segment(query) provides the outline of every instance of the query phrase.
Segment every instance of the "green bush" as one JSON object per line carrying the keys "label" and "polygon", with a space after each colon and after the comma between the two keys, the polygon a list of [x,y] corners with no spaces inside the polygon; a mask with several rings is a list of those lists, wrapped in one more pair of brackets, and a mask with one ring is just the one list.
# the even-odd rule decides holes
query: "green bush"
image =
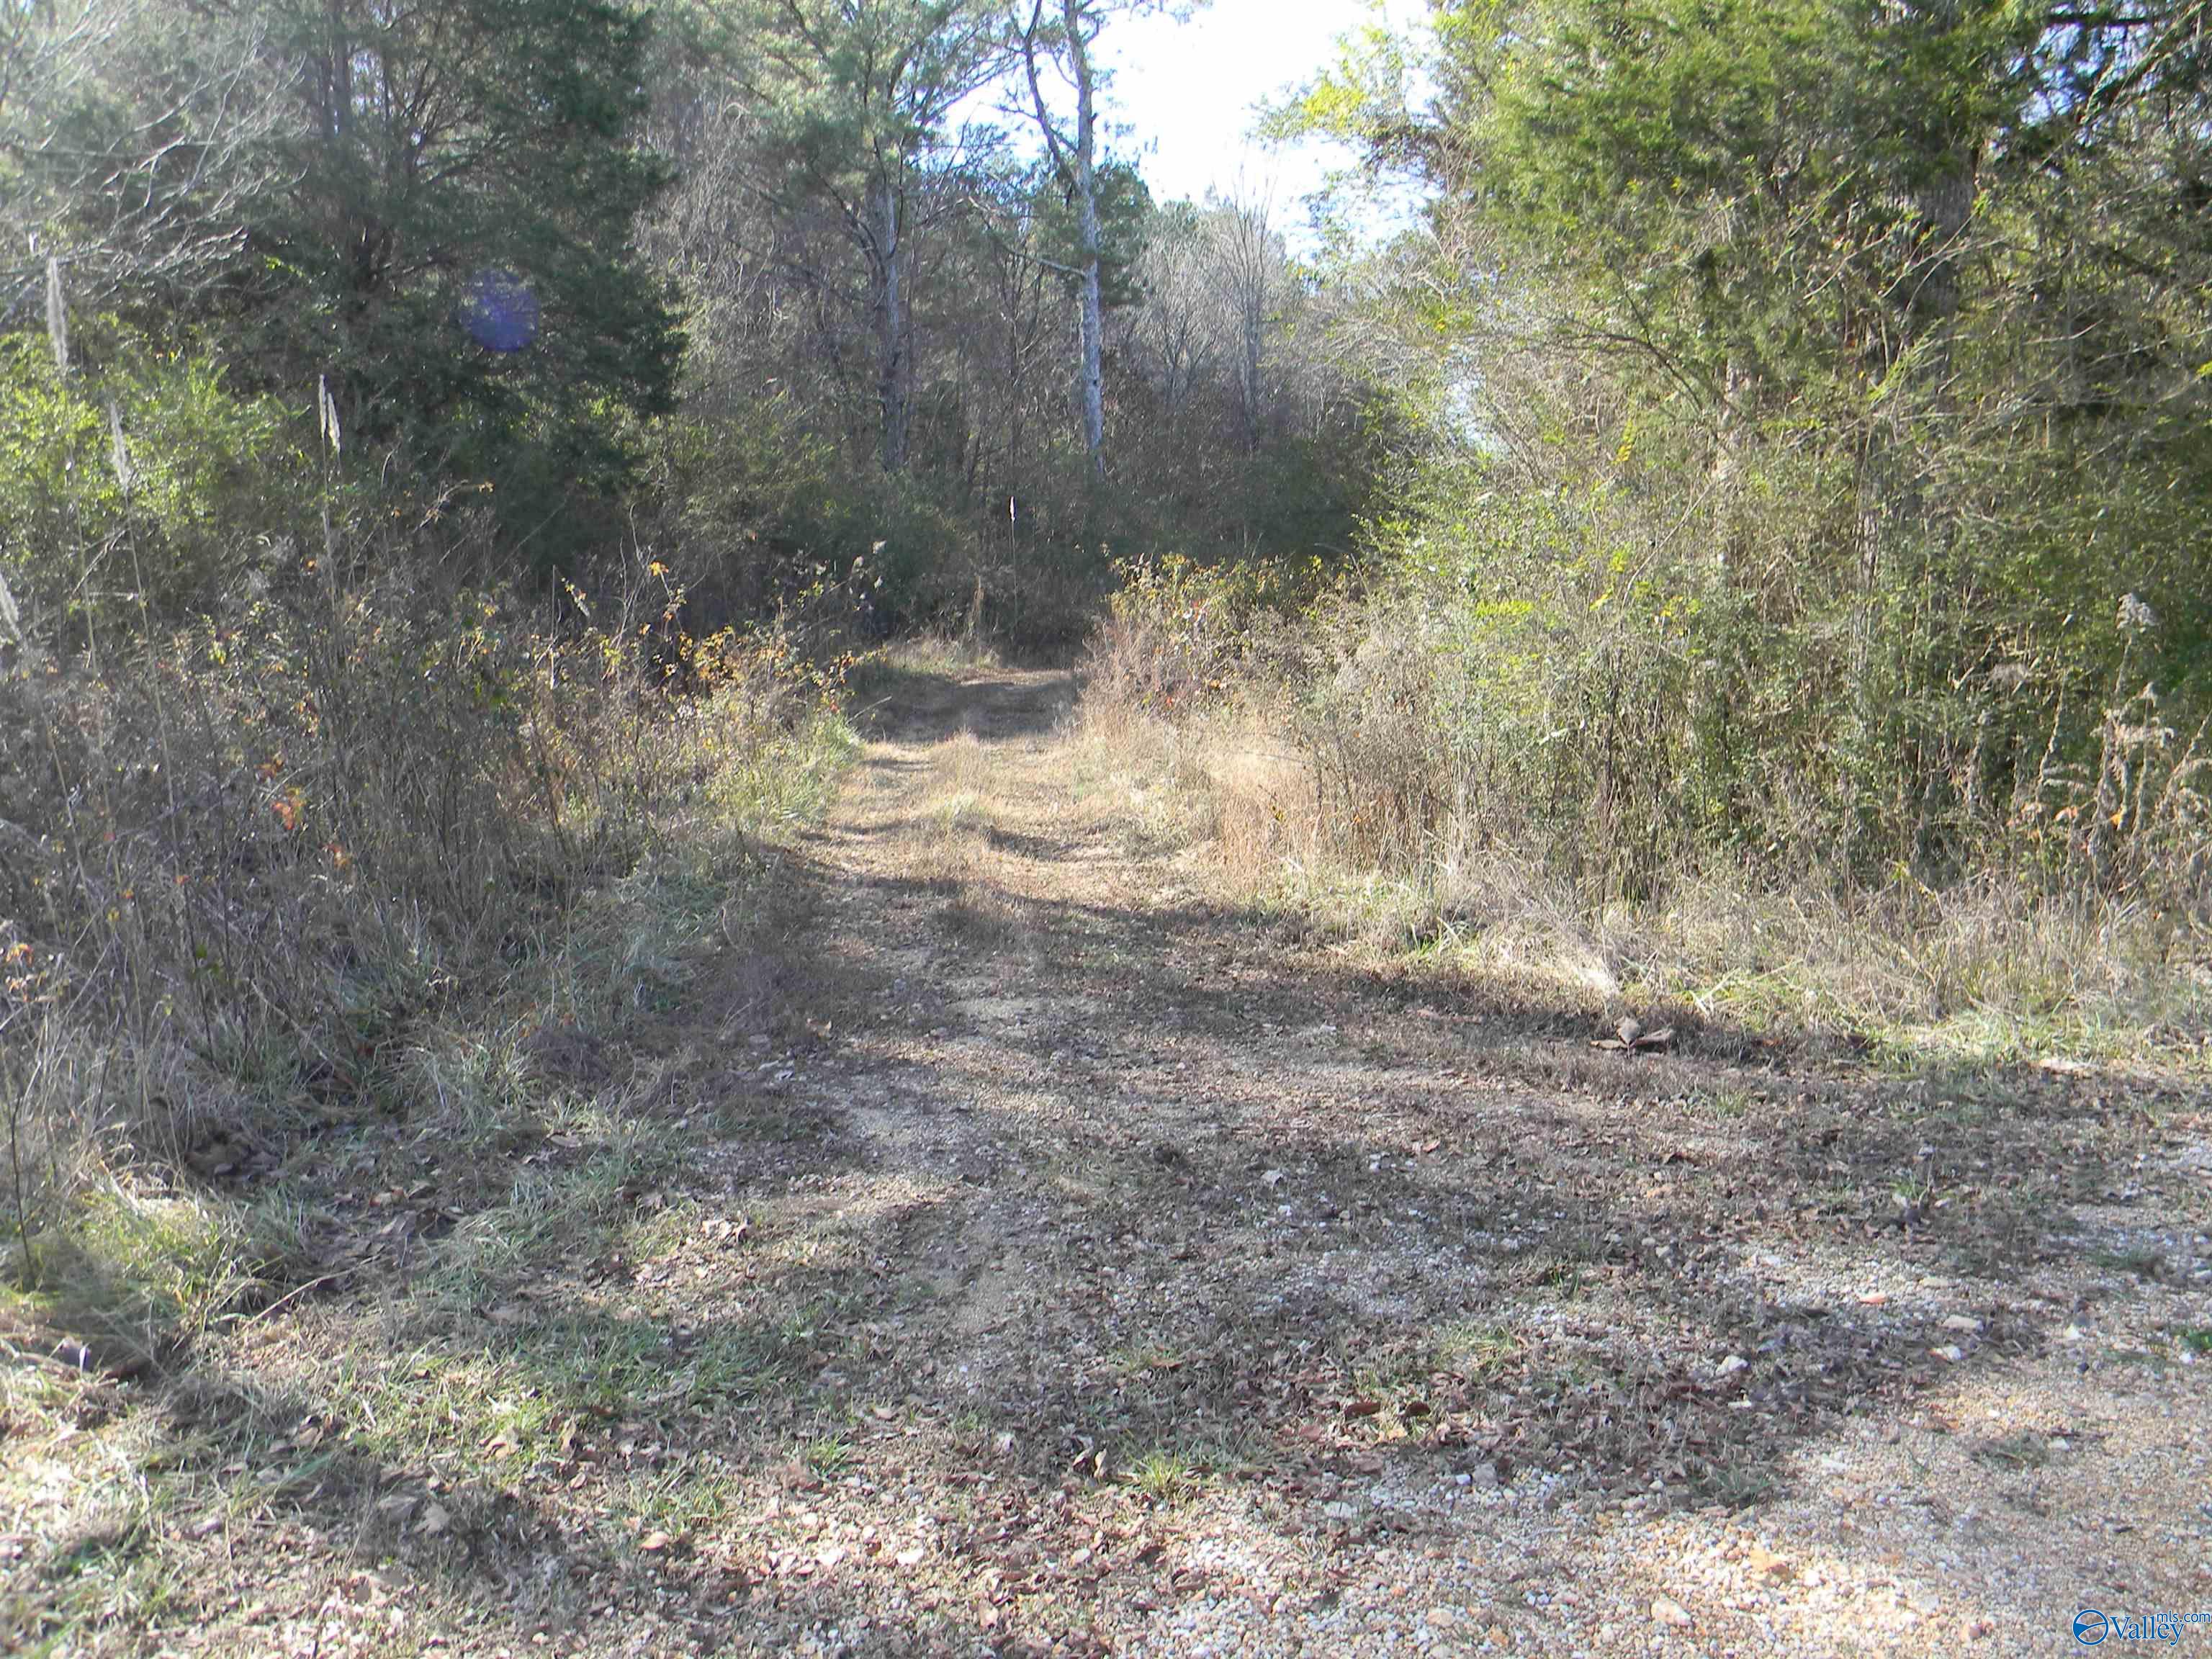
{"label": "green bush", "polygon": [[2061,585],[2035,573],[2039,554],[1960,548],[1854,588],[1824,584],[1815,553],[1847,505],[1819,469],[1784,453],[1734,480],[1726,511],[1686,515],[1661,488],[1673,474],[1658,446],[1632,455],[1626,444],[1613,456],[1545,486],[1480,457],[1431,465],[1398,517],[1375,528],[1376,577],[1327,629],[1332,662],[1305,685],[1305,728],[1316,769],[1340,788],[1346,826],[1371,825],[1376,858],[1423,857],[1447,818],[1455,842],[1532,848],[1594,896],[1644,897],[1717,851],[1784,878],[1820,875],[1877,887],[1902,875],[1936,886],[1988,869],[2012,868],[2062,885],[2086,882],[2185,908],[2206,904],[2208,757],[2188,633],[2124,586],[2138,571],[2081,570]]}
{"label": "green bush", "polygon": [[272,398],[235,394],[212,359],[125,348],[104,373],[59,372],[42,337],[0,338],[0,574],[33,621],[48,616],[81,626],[108,614],[175,616],[212,608],[272,562],[275,550],[304,523],[311,464],[293,439],[285,410]]}

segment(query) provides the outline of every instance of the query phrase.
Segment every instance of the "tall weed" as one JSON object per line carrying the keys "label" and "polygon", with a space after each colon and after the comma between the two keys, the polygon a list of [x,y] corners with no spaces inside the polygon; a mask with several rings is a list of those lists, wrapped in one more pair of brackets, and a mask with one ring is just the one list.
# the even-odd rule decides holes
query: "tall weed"
{"label": "tall weed", "polygon": [[41,1231],[68,1228],[94,1172],[148,1162],[173,1167],[216,1136],[279,1141],[307,1124],[374,1109],[417,1110],[422,1033],[497,1008],[504,986],[530,981],[623,906],[609,898],[677,859],[705,884],[741,878],[757,832],[818,802],[840,750],[835,679],[772,634],[692,639],[680,629],[681,596],[649,565],[599,606],[572,589],[564,617],[511,592],[462,591],[434,600],[404,575],[334,545],[253,603],[222,618],[110,636],[100,653],[26,633],[0,657],[0,1081],[9,1097],[8,1187],[21,1268],[36,1273]]}

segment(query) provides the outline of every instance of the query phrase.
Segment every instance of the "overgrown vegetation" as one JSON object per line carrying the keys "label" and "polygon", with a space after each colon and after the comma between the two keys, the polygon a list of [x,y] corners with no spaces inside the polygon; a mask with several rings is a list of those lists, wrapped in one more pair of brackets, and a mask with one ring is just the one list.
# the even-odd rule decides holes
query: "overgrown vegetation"
{"label": "overgrown vegetation", "polygon": [[[240,1169],[325,1117],[441,1105],[499,1121],[533,1029],[590,1041],[686,948],[655,933],[743,880],[751,840],[818,793],[840,743],[834,686],[854,650],[906,627],[1053,650],[1085,629],[1115,545],[1171,534],[1209,548],[1341,544],[1376,470],[1379,408],[1330,341],[1330,298],[1251,205],[1154,206],[1138,175],[1057,112],[1115,6],[1089,1],[1026,21],[974,3],[688,6],[654,21],[623,5],[444,3],[405,15],[257,0],[189,18],[165,0],[79,0],[12,12],[0,28],[0,216],[11,243],[0,316],[0,851],[15,1260],[27,1283],[86,1194],[132,1170],[161,1189],[226,1135],[252,1145],[208,1157]],[[1085,426],[1060,328],[1078,294],[1097,296],[1090,356],[1112,365],[1111,422]],[[1018,82],[1046,154],[970,116],[963,98]]]}
{"label": "overgrown vegetation", "polygon": [[2212,748],[2208,748],[2205,413],[2203,191],[2207,76],[2194,9],[2091,16],[2002,7],[1633,6],[1544,3],[1440,8],[1426,41],[1367,35],[1279,118],[1363,143],[1380,175],[1414,173],[1436,192],[1427,226],[1367,265],[1369,343],[1396,370],[1409,425],[1423,432],[1367,526],[1358,581],[1271,633],[1248,625],[1249,574],[1199,581],[1166,565],[1130,584],[1100,646],[1102,697],[1239,707],[1292,762],[1206,761],[1254,887],[1333,894],[1376,932],[1525,967],[1527,935],[1601,992],[1695,995],[1711,1008],[1866,1032],[1905,1024],[1973,1046],[2194,1046],[2203,1023],[2212,902]]}
{"label": "overgrown vegetation", "polygon": [[[25,1413],[70,1456],[76,1413],[125,1415],[123,1496],[86,1499],[52,1550],[0,1563],[0,1640],[50,1646],[159,1628],[197,1528],[340,1516],[368,1552],[493,1547],[503,1582],[537,1572],[530,1483],[621,1466],[560,1521],[576,1560],[659,1558],[725,1510],[734,1477],[703,1422],[753,1413],[798,1492],[867,1480],[885,1432],[836,1392],[915,1291],[894,1275],[864,1291],[842,1223],[795,1221],[775,1273],[730,1267],[744,1226],[698,1196],[710,1157],[793,1187],[843,1170],[838,1126],[785,1087],[830,1030],[784,1018],[777,950],[817,886],[799,836],[837,786],[853,669],[937,747],[886,890],[915,886],[938,950],[1038,968],[1049,906],[1000,880],[1030,834],[994,805],[994,732],[919,693],[976,664],[1088,653],[1087,757],[1148,851],[1204,840],[1245,901],[1312,934],[1517,985],[1529,1005],[1712,1027],[1743,1052],[1811,1032],[1913,1070],[2027,1057],[2203,1065],[2212,1019],[2211,76],[2201,4],[2094,12],[1934,0],[1873,10],[1827,0],[1441,0],[1419,34],[1367,31],[1276,120],[1360,145],[1370,184],[1415,185],[1424,210],[1382,244],[1353,184],[1304,253],[1261,200],[1158,201],[1113,135],[1112,33],[1159,0],[52,0],[0,5],[0,1266],[1,1443]],[[1075,1462],[1160,1517],[1212,1504],[1243,1455],[1172,1422],[1160,1411]],[[1439,1328],[1420,1360],[1464,1393],[1551,1364],[1525,1330],[1483,1319]],[[640,1252],[714,1281],[728,1316],[704,1331],[639,1289]],[[297,1400],[237,1377],[278,1316],[330,1340],[287,1348]],[[1561,1245],[1516,1267],[1543,1297],[1573,1304],[1605,1253]],[[1788,1109],[1735,1080],[1675,1104],[1716,1121]],[[2126,1243],[2104,1265],[2154,1285],[2178,1271],[2169,1245]],[[1907,1222],[1949,1201],[1924,1170],[1883,1187]],[[836,1017],[922,1006],[897,971]],[[1053,719],[1031,686],[997,714],[1030,736]],[[1992,1202],[1990,1253],[2045,1224]],[[144,1379],[168,1416],[157,1434],[115,1392]],[[1729,1504],[1764,1489],[1717,1464],[1697,1478]],[[818,1411],[761,1415],[825,1375]]]}
{"label": "overgrown vegetation", "polygon": [[[213,1141],[230,1164],[270,1156],[326,1117],[381,1111],[496,1116],[521,1061],[474,1051],[507,1018],[528,1023],[511,1038],[590,1043],[607,1037],[650,1000],[746,877],[754,837],[811,810],[829,786],[842,737],[828,690],[775,639],[665,640],[667,593],[641,586],[605,624],[551,633],[511,598],[454,593],[434,605],[334,550],[231,618],[106,641],[97,664],[68,668],[39,645],[15,647],[0,693],[7,703],[5,909],[14,1226],[27,1279],[39,1279],[39,1240],[101,1171],[139,1152],[186,1163]],[[671,696],[655,649],[675,651],[686,690]],[[459,1032],[464,1054],[441,1055],[441,1034]]]}
{"label": "overgrown vegetation", "polygon": [[[1371,589],[1334,592],[1286,612],[1249,571],[1218,575],[1171,564],[1133,570],[1094,644],[1085,708],[1086,765],[1097,786],[1118,792],[1153,836],[1204,846],[1231,893],[1263,911],[1300,918],[1329,937],[1503,985],[1537,983],[1590,1010],[1682,1010],[1715,1024],[1872,1048],[1904,1068],[2051,1057],[2146,1058],[2201,1066],[2212,984],[2199,876],[2205,849],[2192,778],[2168,772],[2146,784],[2125,732],[2108,733],[2103,763],[2164,803],[2161,827],[2128,841],[2133,811],[2068,848],[1990,826],[1990,854],[1945,881],[1922,878],[1905,865],[1862,876],[1831,860],[1790,860],[1778,838],[1752,848],[1688,832],[1624,749],[1614,794],[1586,755],[1558,752],[1590,739],[1583,721],[1534,732],[1455,700],[1486,660],[1437,612],[1413,625]],[[1623,852],[1599,806],[1648,790],[1646,827],[1660,838]],[[2088,779],[2075,779],[2058,820],[2085,824],[2104,811]],[[2095,848],[2126,848],[2098,874]]]}

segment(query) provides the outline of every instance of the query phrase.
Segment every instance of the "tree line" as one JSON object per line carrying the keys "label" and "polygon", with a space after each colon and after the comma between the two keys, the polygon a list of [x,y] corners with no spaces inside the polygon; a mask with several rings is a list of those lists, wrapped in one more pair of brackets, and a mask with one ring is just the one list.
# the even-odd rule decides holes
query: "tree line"
{"label": "tree line", "polygon": [[1449,651],[1419,656],[1436,729],[1454,732],[1447,769],[1552,824],[1560,855],[1606,888],[1642,890],[1706,851],[1862,881],[1952,883],[2002,866],[2129,887],[2160,871],[2203,900],[2212,626],[2212,42],[2201,0],[2087,6],[2052,0],[1458,0],[1435,7],[1427,40],[1359,33],[1279,121],[1358,143],[1375,177],[1417,179],[1434,204],[1364,314],[1372,350],[1407,364],[1437,440],[1398,481],[1371,549],[1391,572],[1369,617],[1386,635],[1414,611],[1450,617]]}
{"label": "tree line", "polygon": [[1762,862],[1941,882],[2002,863],[2126,884],[2145,863],[2201,870],[2212,605],[2212,102],[2202,0],[2089,8],[2057,0],[1439,0],[1417,30],[1357,29],[1273,125],[1353,143],[1374,185],[1412,184],[1424,206],[1396,234],[1361,238],[1356,179],[1304,259],[1264,199],[1157,202],[1115,135],[1109,43],[1146,0],[688,0],[658,9],[575,0],[12,0],[0,16],[0,560],[18,607],[65,621],[125,600],[184,611],[258,592],[331,538],[465,580],[558,583],[611,557],[669,569],[702,616],[759,616],[830,595],[870,629],[974,623],[1029,644],[1067,647],[1090,629],[1117,560],[1168,553],[1308,573],[1260,586],[1296,612],[1331,594],[1291,658],[1334,664],[1298,696],[1356,724],[1419,708],[1421,823],[1474,801],[1621,887],[1718,848]]}
{"label": "tree line", "polygon": [[[15,587],[45,606],[83,603],[76,566],[102,514],[76,455],[109,443],[107,405],[144,461],[194,473],[193,509],[240,545],[264,531],[273,475],[328,484],[305,422],[325,402],[337,420],[348,488],[411,490],[477,568],[550,573],[644,535],[723,611],[773,604],[860,559],[888,620],[928,623],[977,592],[1008,627],[1072,636],[1111,556],[1166,538],[1203,549],[1349,545],[1378,463],[1375,402],[1330,341],[1328,289],[1291,256],[1264,200],[1159,204],[1112,145],[1103,33],[1140,0],[721,0],[646,10],[599,1],[23,0],[0,23],[0,337],[23,422],[0,516]],[[191,443],[157,411],[179,402],[180,364],[218,380],[237,410]],[[208,546],[204,574],[218,586],[243,574]]]}

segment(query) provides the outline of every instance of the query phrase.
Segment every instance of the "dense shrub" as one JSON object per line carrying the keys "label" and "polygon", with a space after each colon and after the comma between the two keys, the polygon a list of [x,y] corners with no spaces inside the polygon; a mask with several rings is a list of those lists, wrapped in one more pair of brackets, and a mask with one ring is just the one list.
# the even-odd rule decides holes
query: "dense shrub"
{"label": "dense shrub", "polygon": [[1279,671],[1298,644],[1292,623],[1313,605],[1328,574],[1321,561],[1202,564],[1177,553],[1119,561],[1113,568],[1119,583],[1091,641],[1087,660],[1088,678],[1105,698],[1155,712],[1199,707],[1222,697],[1246,677]]}
{"label": "dense shrub", "polygon": [[0,574],[33,623],[49,616],[81,626],[105,616],[174,615],[214,607],[271,563],[277,550],[306,523],[309,465],[282,408],[273,398],[239,396],[212,359],[160,354],[129,340],[114,349],[115,362],[96,375],[63,372],[43,337],[0,337]]}
{"label": "dense shrub", "polygon": [[[1722,852],[1791,880],[1814,875],[1880,886],[1900,872],[1936,886],[1992,867],[2204,911],[2207,762],[2191,689],[2162,687],[2151,677],[2179,665],[2153,611],[2108,574],[2097,622],[1986,615],[1984,643],[1971,654],[1936,637],[1943,617],[1909,591],[1830,593],[1810,580],[1791,547],[1821,532],[1818,495],[1746,489],[1734,559],[1666,533],[1680,523],[1648,477],[1625,467],[1585,488],[1545,487],[1476,462],[1436,475],[1407,515],[1377,533],[1378,577],[1334,622],[1334,666],[1310,686],[1306,714],[1321,769],[1390,797],[1344,807],[1389,824],[1382,845],[1421,848],[1444,815],[1473,842],[1533,848],[1596,896],[1653,896],[1674,872]],[[1376,743],[1422,757],[1399,775],[1365,751]]]}

